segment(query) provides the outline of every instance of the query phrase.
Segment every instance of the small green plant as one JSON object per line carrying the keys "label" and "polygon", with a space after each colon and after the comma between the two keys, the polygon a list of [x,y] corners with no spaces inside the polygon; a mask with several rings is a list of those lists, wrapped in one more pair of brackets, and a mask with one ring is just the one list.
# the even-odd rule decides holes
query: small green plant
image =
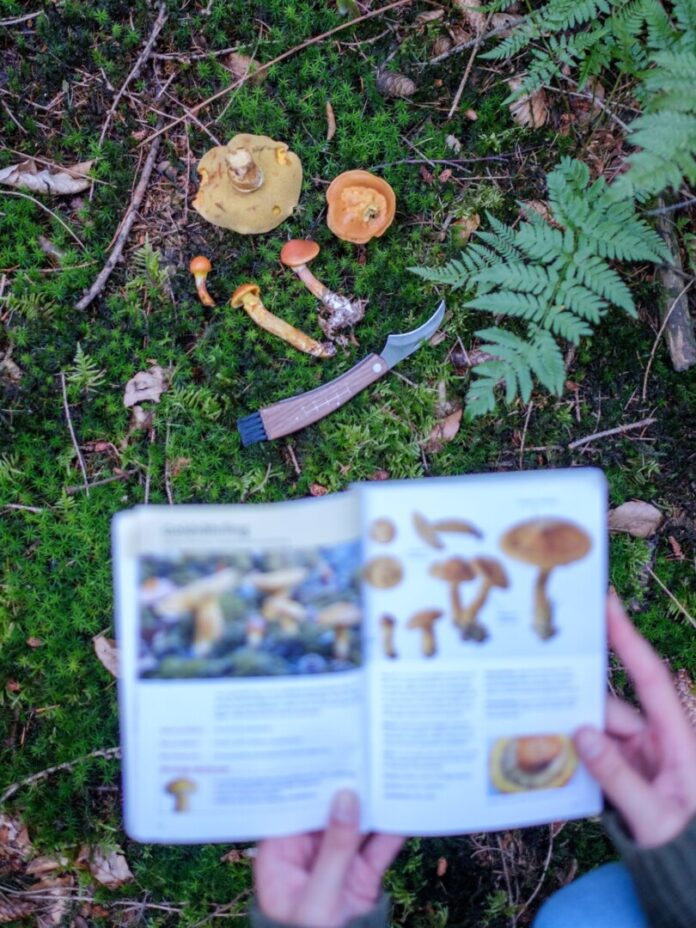
{"label": "small green plant", "polygon": [[602,178],[590,184],[589,168],[581,162],[566,158],[546,177],[551,218],[548,222],[535,212],[515,230],[488,214],[491,231],[476,234],[478,242],[440,269],[416,267],[409,269],[424,279],[473,292],[473,297],[464,304],[466,308],[519,319],[524,325],[520,334],[496,326],[476,331],[490,359],[474,367],[475,378],[467,395],[467,413],[470,418],[491,411],[494,407],[497,384],[504,383],[508,405],[519,395],[527,403],[532,391],[534,377],[550,392],[560,395],[565,379],[565,364],[560,339],[577,345],[614,305],[635,317],[635,307],[630,291],[609,260],[658,262],[665,257],[661,240],[645,221],[638,219],[631,201],[616,202]]}
{"label": "small green plant", "polygon": [[66,373],[66,378],[72,387],[80,393],[87,395],[95,391],[105,380],[106,372],[99,368],[98,364],[83,350],[81,344],[78,344],[72,367]]}

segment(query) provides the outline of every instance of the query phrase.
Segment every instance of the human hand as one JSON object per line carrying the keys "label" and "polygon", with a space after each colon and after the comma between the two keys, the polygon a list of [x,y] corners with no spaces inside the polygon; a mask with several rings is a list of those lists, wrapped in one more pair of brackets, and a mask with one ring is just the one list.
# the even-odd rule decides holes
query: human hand
{"label": "human hand", "polygon": [[265,915],[276,920],[308,928],[340,928],[353,918],[368,913],[374,906],[380,894],[383,874],[400,850],[404,839],[397,835],[375,834],[367,836],[359,834],[359,801],[356,793],[343,789],[333,798],[329,821],[324,831],[264,840],[259,846],[255,861],[255,879],[258,904]]}
{"label": "human hand", "polygon": [[668,671],[659,657],[633,626],[616,594],[611,593],[608,602],[608,627],[610,644],[622,660],[634,684],[643,709],[642,714],[615,697],[610,697],[607,708],[606,734],[588,726],[579,729],[574,739],[579,756],[623,818],[639,847],[654,847],[668,842],[681,832],[696,812],[696,736],[681,707]]}

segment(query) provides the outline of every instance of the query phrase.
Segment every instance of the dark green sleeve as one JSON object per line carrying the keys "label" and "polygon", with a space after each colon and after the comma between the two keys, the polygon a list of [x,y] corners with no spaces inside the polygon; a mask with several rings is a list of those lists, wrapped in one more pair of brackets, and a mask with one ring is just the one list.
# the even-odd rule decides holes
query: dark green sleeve
{"label": "dark green sleeve", "polygon": [[639,848],[627,833],[618,814],[614,811],[609,811],[603,816],[606,830],[631,874],[641,903],[651,928],[694,928],[696,924],[696,815],[681,834],[666,844],[651,848]]}
{"label": "dark green sleeve", "polygon": [[[390,909],[390,898],[383,892],[374,907],[369,913],[351,920],[342,928],[384,928],[388,925]],[[255,902],[250,915],[250,923],[253,928],[299,928],[288,923],[279,922],[264,915]]]}

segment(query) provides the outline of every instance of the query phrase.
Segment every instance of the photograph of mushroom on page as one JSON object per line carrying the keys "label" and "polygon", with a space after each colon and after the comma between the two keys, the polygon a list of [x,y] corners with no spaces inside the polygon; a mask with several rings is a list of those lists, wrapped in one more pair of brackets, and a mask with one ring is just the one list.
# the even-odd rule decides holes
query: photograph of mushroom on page
{"label": "photograph of mushroom on page", "polygon": [[305,550],[251,551],[216,556],[142,557],[140,561],[138,674],[142,678],[162,679],[251,677],[334,673],[356,668],[362,664],[361,620],[362,614],[359,599],[359,542],[351,542]]}
{"label": "photograph of mushroom on page", "polygon": [[578,761],[571,738],[565,734],[542,734],[497,739],[489,746],[489,789],[491,793],[508,794],[548,789],[557,789],[568,785],[578,768]]}

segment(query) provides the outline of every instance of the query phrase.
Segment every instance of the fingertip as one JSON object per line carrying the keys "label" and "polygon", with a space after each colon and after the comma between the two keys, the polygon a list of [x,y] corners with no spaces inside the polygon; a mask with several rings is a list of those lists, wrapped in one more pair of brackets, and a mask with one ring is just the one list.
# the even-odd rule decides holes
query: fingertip
{"label": "fingertip", "polygon": [[342,789],[336,793],[331,803],[330,816],[331,822],[341,825],[358,826],[360,817],[360,805],[358,795],[353,791],[349,789]]}
{"label": "fingertip", "polygon": [[591,726],[584,726],[577,730],[573,738],[576,749],[581,759],[590,765],[600,757],[605,747],[605,737],[602,732]]}

